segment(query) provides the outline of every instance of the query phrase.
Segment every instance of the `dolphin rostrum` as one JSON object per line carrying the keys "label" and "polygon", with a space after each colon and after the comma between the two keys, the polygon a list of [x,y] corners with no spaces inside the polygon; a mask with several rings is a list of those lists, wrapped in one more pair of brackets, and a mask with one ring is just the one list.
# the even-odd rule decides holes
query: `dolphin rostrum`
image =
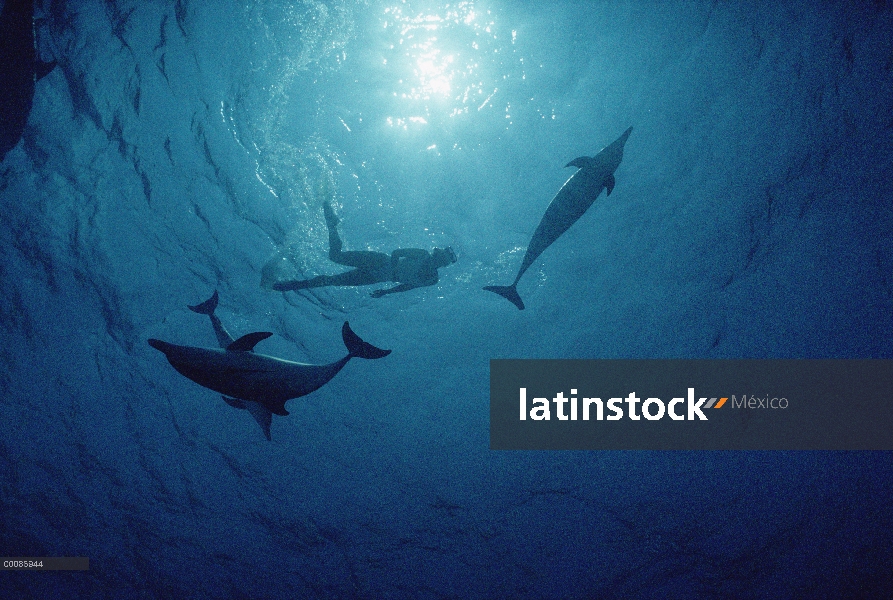
{"label": "dolphin rostrum", "polygon": [[35,49],[33,0],[5,0],[0,17],[0,91],[0,161],[17,145],[23,133],[32,105],[36,82],[52,70],[56,65],[55,61],[47,63],[40,60]]}
{"label": "dolphin rostrum", "polygon": [[622,160],[624,145],[632,130],[631,126],[615,141],[603,149],[594,157],[579,157],[566,164],[579,168],[565,183],[552,200],[533,235],[514,282],[508,286],[485,286],[484,290],[491,291],[505,297],[522,311],[525,307],[516,287],[521,277],[538,257],[587,211],[604,188],[609,196],[615,185],[614,173]]}
{"label": "dolphin rostrum", "polygon": [[258,342],[271,336],[271,332],[254,332],[233,340],[214,312],[218,303],[218,294],[215,290],[211,298],[196,306],[188,306],[192,311],[209,316],[222,349],[176,345],[155,339],[147,340],[151,346],[164,353],[171,365],[180,373],[198,384],[222,394],[225,402],[235,408],[248,410],[261,427],[267,439],[271,440],[270,427],[272,414],[285,416],[289,414],[284,405],[288,400],[306,395],[318,389],[332,379],[352,357],[376,359],[389,355],[391,351],[380,349],[364,341],[352,331],[347,321],[342,328],[342,335],[348,354],[338,361],[324,365],[303,364],[254,353],[253,348]]}

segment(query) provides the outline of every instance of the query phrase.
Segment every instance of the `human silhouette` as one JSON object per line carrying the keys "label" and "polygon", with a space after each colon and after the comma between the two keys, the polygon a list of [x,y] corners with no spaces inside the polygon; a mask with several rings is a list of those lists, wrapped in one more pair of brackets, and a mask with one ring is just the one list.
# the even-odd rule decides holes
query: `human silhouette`
{"label": "human silhouette", "polygon": [[354,268],[349,271],[334,275],[321,275],[305,280],[280,281],[273,284],[272,289],[280,291],[287,291],[330,286],[359,286],[380,283],[395,282],[396,286],[376,290],[370,293],[372,297],[379,298],[387,294],[407,291],[415,288],[434,285],[439,281],[438,268],[447,266],[458,260],[452,248],[434,248],[430,253],[426,250],[412,248],[395,250],[390,254],[374,251],[342,251],[343,243],[337,231],[339,220],[335,214],[330,202],[324,201],[323,206],[329,239],[329,259],[335,263]]}

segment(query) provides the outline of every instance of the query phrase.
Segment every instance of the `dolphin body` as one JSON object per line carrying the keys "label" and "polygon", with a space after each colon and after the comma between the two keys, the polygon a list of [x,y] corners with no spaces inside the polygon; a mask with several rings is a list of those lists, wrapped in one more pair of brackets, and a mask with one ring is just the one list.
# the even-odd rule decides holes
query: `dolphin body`
{"label": "dolphin body", "polygon": [[5,0],[0,17],[0,162],[7,153],[17,145],[23,134],[32,105],[36,82],[50,72],[56,66],[55,62],[44,62],[38,59],[35,47],[34,26],[34,8],[32,0]]}
{"label": "dolphin body", "polygon": [[354,357],[377,359],[388,355],[392,351],[380,349],[365,342],[351,330],[347,321],[342,328],[342,337],[349,353],[338,361],[324,365],[305,364],[254,353],[253,348],[258,342],[271,336],[271,332],[253,332],[234,341],[214,313],[218,302],[216,290],[210,299],[199,305],[189,307],[192,311],[210,316],[221,349],[177,345],[155,339],[148,339],[148,344],[165,354],[166,358],[177,371],[194,382],[222,394],[225,402],[235,408],[248,410],[261,427],[267,439],[271,440],[270,427],[272,414],[285,416],[289,414],[284,405],[288,400],[309,394],[327,383]]}
{"label": "dolphin body", "polygon": [[604,188],[609,196],[615,185],[614,173],[622,161],[624,146],[632,130],[631,126],[616,140],[593,157],[578,157],[565,165],[579,168],[565,183],[551,202],[532,237],[514,282],[508,286],[487,286],[482,289],[499,294],[513,303],[520,310],[526,308],[516,288],[521,277],[538,257],[587,211]]}

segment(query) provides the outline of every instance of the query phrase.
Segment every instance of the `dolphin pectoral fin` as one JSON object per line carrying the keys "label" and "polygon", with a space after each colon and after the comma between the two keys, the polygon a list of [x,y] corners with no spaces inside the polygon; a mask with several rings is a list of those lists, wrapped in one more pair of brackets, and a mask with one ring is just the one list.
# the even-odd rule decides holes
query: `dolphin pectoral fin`
{"label": "dolphin pectoral fin", "polygon": [[524,310],[525,308],[524,304],[514,284],[510,286],[487,286],[482,289],[493,292],[505,298],[511,302],[520,310]]}
{"label": "dolphin pectoral fin", "polygon": [[39,80],[48,74],[54,69],[57,64],[56,61],[45,62],[38,60],[35,64],[35,71],[36,79]]}
{"label": "dolphin pectoral fin", "polygon": [[576,158],[568,163],[565,167],[573,166],[581,169],[591,165],[593,158],[585,156],[581,156]]}
{"label": "dolphin pectoral fin", "polygon": [[260,426],[263,431],[266,438],[271,441],[270,427],[272,418],[272,412],[258,402],[238,399],[225,396],[222,396],[223,400],[228,404],[234,408],[247,410],[253,417]]}
{"label": "dolphin pectoral fin", "polygon": [[216,289],[212,296],[207,300],[195,306],[187,305],[191,311],[201,314],[210,315],[214,313],[218,304],[219,298],[218,293]]}
{"label": "dolphin pectoral fin", "polygon": [[236,352],[241,351],[248,352],[253,351],[254,346],[259,342],[273,335],[271,332],[254,332],[245,335],[239,338],[229,345],[226,349],[229,352]]}
{"label": "dolphin pectoral fin", "polygon": [[271,441],[271,435],[270,431],[272,416],[272,412],[258,402],[247,402],[247,409],[254,418],[263,431],[268,441]]}
{"label": "dolphin pectoral fin", "polygon": [[350,328],[349,324],[346,320],[342,328],[342,339],[351,357],[357,357],[367,359],[377,359],[382,358],[390,354],[392,350],[386,350],[378,348],[364,341]]}
{"label": "dolphin pectoral fin", "polygon": [[221,396],[226,403],[234,408],[243,410],[247,409],[245,401],[238,399],[225,396]]}
{"label": "dolphin pectoral fin", "polygon": [[612,173],[605,179],[604,184],[607,189],[607,195],[610,195],[615,186],[615,179]]}

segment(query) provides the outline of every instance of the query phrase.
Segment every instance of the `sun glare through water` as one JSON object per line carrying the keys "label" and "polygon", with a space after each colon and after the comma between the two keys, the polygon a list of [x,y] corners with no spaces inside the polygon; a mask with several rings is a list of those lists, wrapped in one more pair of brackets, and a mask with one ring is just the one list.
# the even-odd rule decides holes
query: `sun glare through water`
{"label": "sun glare through water", "polygon": [[510,52],[517,35],[516,31],[499,33],[491,10],[477,8],[472,0],[425,9],[416,9],[417,3],[403,2],[385,9],[379,19],[385,35],[385,49],[381,63],[395,87],[390,93],[395,101],[393,115],[386,118],[388,126],[405,129],[426,125],[491,107],[504,75],[498,73],[500,64]]}

